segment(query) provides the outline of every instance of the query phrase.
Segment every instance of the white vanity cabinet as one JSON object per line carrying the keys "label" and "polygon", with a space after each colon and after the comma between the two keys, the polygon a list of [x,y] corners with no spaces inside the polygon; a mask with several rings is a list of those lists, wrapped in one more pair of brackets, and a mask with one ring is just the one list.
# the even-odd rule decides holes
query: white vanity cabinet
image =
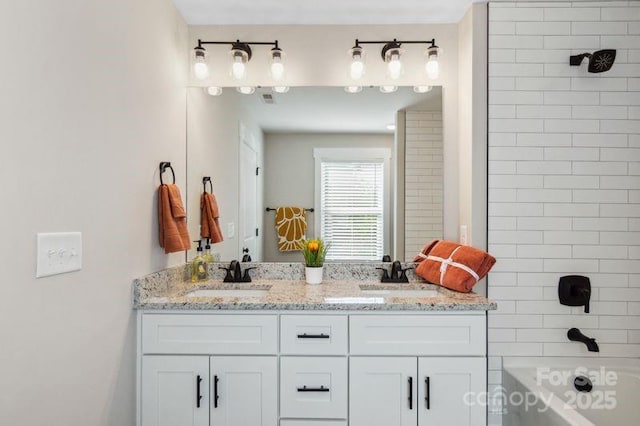
{"label": "white vanity cabinet", "polygon": [[459,426],[486,426],[486,409],[483,405],[471,404],[486,388],[486,315],[484,311],[451,312],[273,311],[150,311],[139,311],[139,361],[138,426],[439,426],[447,424]]}

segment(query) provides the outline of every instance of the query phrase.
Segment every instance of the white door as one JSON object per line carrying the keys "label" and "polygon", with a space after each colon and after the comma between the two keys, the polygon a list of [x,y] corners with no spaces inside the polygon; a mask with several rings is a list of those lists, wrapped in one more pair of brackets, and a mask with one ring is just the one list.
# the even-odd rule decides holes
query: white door
{"label": "white door", "polygon": [[141,407],[141,426],[209,426],[209,356],[144,356],[142,360]]}
{"label": "white door", "polygon": [[486,426],[486,415],[481,396],[486,390],[486,358],[428,358],[419,358],[418,409],[419,426],[436,426],[445,425],[468,426]]}
{"label": "white door", "polygon": [[241,125],[240,162],[240,191],[239,196],[240,204],[239,208],[240,220],[240,246],[239,260],[246,254],[251,255],[252,261],[260,261],[258,249],[258,156],[252,140]]}
{"label": "white door", "polygon": [[[373,357],[369,358],[351,357],[350,362],[349,387],[350,407],[349,426],[417,426],[417,359],[413,357]],[[452,425],[456,423],[445,423]]]}
{"label": "white door", "polygon": [[276,426],[278,418],[277,411],[277,357],[256,357],[230,356],[228,357],[212,357],[210,366],[212,386],[211,415],[211,426]]}

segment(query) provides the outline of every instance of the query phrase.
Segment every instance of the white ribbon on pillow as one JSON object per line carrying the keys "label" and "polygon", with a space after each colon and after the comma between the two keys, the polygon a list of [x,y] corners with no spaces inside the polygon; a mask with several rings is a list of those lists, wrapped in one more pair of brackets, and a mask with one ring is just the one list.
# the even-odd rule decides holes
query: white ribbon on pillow
{"label": "white ribbon on pillow", "polygon": [[474,278],[476,283],[478,282],[480,278],[477,273],[466,265],[453,261],[453,257],[457,250],[461,248],[459,245],[450,255],[447,259],[431,255],[425,256],[422,252],[418,256],[428,260],[436,261],[441,262],[440,271],[440,284],[442,284],[448,266],[456,267],[463,270],[469,274]]}

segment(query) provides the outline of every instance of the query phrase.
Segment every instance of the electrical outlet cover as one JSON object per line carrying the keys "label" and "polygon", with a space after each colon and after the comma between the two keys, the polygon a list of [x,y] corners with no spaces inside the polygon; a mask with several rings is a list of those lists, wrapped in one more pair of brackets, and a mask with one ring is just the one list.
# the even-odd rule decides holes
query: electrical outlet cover
{"label": "electrical outlet cover", "polygon": [[38,278],[75,271],[81,270],[82,264],[82,232],[66,232],[64,233],[37,233],[37,258],[36,277]]}

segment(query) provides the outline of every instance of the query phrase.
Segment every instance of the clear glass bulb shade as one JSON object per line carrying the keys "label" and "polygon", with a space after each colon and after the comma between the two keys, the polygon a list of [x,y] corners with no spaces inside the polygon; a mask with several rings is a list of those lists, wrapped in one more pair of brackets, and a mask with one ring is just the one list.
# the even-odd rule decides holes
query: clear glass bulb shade
{"label": "clear glass bulb shade", "polygon": [[255,87],[251,86],[241,86],[236,89],[239,93],[247,95],[253,94],[255,91]]}
{"label": "clear glass bulb shade", "polygon": [[246,64],[241,60],[243,59],[239,56],[234,56],[234,61],[232,65],[231,72],[234,79],[238,80],[242,80],[246,78]]}
{"label": "clear glass bulb shade", "polygon": [[423,85],[419,86],[414,86],[413,89],[415,93],[426,93],[432,90],[432,87],[430,86]]}
{"label": "clear glass bulb shade", "polygon": [[362,86],[347,86],[343,89],[348,93],[358,93],[362,91]]}
{"label": "clear glass bulb shade", "polygon": [[222,94],[223,90],[221,87],[213,86],[211,86],[207,88],[207,93],[212,96],[219,96]]}
{"label": "clear glass bulb shade", "polygon": [[275,49],[271,51],[271,60],[270,71],[272,79],[276,81],[280,81],[283,80],[285,74],[284,57],[284,52],[279,49]]}
{"label": "clear glass bulb shade", "polygon": [[438,79],[439,75],[439,64],[437,58],[433,56],[431,56],[427,62],[425,66],[425,69],[428,77],[433,80]]}
{"label": "clear glass bulb shade", "polygon": [[396,92],[398,88],[397,86],[389,85],[384,85],[379,87],[381,93],[391,93]]}
{"label": "clear glass bulb shade", "polygon": [[194,74],[197,79],[202,80],[206,79],[207,78],[209,74],[208,65],[204,62],[195,62],[194,65]]}
{"label": "clear glass bulb shade", "polygon": [[387,62],[388,74],[391,79],[396,80],[401,76],[402,72],[402,63],[400,59],[400,53],[396,54],[392,54]]}
{"label": "clear glass bulb shade", "polygon": [[357,80],[361,79],[364,74],[364,63],[361,59],[361,58],[356,59],[354,58],[355,59],[351,62],[350,69],[350,76],[353,80]]}

